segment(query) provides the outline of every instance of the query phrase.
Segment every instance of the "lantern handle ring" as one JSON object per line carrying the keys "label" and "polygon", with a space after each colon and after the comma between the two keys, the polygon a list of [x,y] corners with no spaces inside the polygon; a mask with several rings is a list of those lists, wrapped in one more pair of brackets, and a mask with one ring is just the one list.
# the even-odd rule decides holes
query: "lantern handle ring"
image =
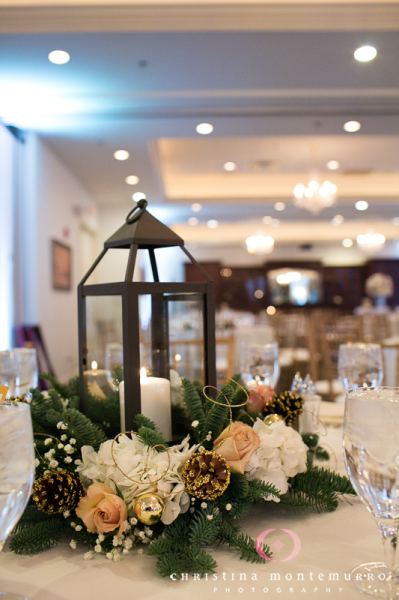
{"label": "lantern handle ring", "polygon": [[[138,201],[136,205],[129,213],[126,218],[126,222],[127,224],[131,224],[137,221],[142,215],[146,209],[146,208],[148,204],[147,200],[143,199]],[[135,214],[134,214],[137,209],[139,209],[139,211]]]}

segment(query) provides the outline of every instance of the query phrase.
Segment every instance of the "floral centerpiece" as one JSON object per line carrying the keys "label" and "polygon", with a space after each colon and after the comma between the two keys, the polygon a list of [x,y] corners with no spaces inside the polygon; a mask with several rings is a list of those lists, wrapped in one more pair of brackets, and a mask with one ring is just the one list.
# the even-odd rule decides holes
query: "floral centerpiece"
{"label": "floral centerpiece", "polygon": [[267,414],[246,409],[248,394],[236,380],[222,387],[216,400],[209,398],[199,383],[182,380],[185,410],[191,424],[190,433],[179,444],[169,447],[152,421],[142,415],[136,416],[137,431],[119,434],[112,440],[107,440],[104,432],[74,407],[76,382],[66,386],[55,385],[46,397],[35,389],[30,404],[35,437],[36,459],[36,477],[32,498],[10,540],[10,549],[19,554],[40,552],[58,543],[69,532],[71,548],[86,547],[84,558],[88,560],[102,554],[114,562],[131,553],[133,548],[157,558],[157,568],[162,577],[177,572],[207,573],[216,570],[216,562],[204,547],[223,544],[239,552],[241,559],[263,563],[262,553],[271,558],[270,547],[256,548],[254,540],[240,531],[238,520],[247,514],[255,502],[278,503],[301,510],[330,511],[337,509],[339,495],[355,493],[348,479],[313,465],[313,457],[318,444],[318,436],[310,435],[303,437],[287,424],[287,416],[292,415],[290,394],[267,399],[275,412]]}

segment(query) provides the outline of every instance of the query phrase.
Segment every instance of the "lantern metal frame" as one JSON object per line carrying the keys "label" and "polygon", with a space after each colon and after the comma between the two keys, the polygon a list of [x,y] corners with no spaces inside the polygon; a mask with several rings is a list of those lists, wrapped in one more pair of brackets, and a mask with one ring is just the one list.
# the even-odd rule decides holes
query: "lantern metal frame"
{"label": "lantern metal frame", "polygon": [[[135,416],[141,412],[140,371],[140,332],[139,297],[144,294],[150,294],[152,298],[152,352],[157,376],[163,376],[169,379],[169,338],[167,312],[168,301],[202,299],[203,305],[204,374],[205,385],[216,386],[215,294],[214,282],[203,268],[193,257],[185,247],[184,240],[146,211],[147,201],[142,199],[129,213],[123,226],[104,243],[104,248],[78,286],[78,327],[79,349],[80,403],[81,412],[88,414],[88,395],[84,380],[84,373],[88,366],[87,361],[86,298],[96,296],[120,296],[122,300],[122,325],[125,398],[125,418],[126,430],[133,430]],[[190,261],[207,280],[203,283],[192,283],[160,282],[154,249],[167,247],[180,247]],[[130,249],[124,281],[89,285],[85,284],[110,248],[119,248]],[[148,250],[154,282],[133,282],[133,275],[139,249]],[[167,355],[156,351],[160,346],[167,350]]]}

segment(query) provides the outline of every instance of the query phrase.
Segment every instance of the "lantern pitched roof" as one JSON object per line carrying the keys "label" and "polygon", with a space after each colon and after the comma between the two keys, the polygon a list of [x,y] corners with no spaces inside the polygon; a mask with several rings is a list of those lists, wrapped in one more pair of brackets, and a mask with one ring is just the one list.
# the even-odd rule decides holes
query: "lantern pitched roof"
{"label": "lantern pitched roof", "polygon": [[145,249],[178,246],[184,246],[184,240],[148,212],[145,209],[139,219],[132,223],[126,223],[111,236],[104,244],[104,248],[128,248],[133,244],[137,244],[139,249]]}

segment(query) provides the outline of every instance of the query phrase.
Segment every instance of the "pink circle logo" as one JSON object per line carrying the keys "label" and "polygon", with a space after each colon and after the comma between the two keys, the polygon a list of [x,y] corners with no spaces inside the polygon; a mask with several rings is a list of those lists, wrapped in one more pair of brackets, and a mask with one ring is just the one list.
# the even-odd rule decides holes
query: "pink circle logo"
{"label": "pink circle logo", "polygon": [[[291,554],[286,558],[281,560],[280,562],[285,562],[291,560],[296,557],[299,553],[301,549],[301,543],[300,539],[293,531],[285,529],[280,530],[287,533],[292,539],[294,543],[294,548]],[[261,533],[256,540],[255,547],[258,554],[267,561],[276,562],[275,559],[269,558],[265,553],[263,549],[263,541],[266,536],[273,531],[277,531],[274,529],[270,529]],[[278,539],[273,545],[279,550],[284,546]]]}

